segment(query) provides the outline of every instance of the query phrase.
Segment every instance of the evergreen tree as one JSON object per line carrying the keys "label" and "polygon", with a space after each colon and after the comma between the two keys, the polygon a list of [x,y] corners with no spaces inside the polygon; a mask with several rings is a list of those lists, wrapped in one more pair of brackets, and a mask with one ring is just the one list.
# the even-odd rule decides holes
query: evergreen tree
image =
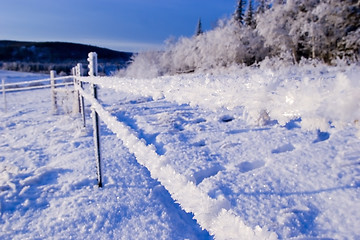
{"label": "evergreen tree", "polygon": [[238,2],[235,13],[234,14],[234,20],[239,23],[242,24],[243,24],[244,20],[244,12],[245,0],[238,0]]}
{"label": "evergreen tree", "polygon": [[199,18],[196,30],[196,34],[195,32],[196,36],[202,35],[201,34],[203,33],[201,19]]}
{"label": "evergreen tree", "polygon": [[265,0],[260,0],[258,4],[259,4],[257,10],[257,14],[261,14],[265,12],[266,7],[265,4]]}
{"label": "evergreen tree", "polygon": [[254,17],[253,0],[249,0],[248,3],[248,7],[247,14],[245,20],[246,25],[249,26],[254,29],[256,27],[256,23]]}

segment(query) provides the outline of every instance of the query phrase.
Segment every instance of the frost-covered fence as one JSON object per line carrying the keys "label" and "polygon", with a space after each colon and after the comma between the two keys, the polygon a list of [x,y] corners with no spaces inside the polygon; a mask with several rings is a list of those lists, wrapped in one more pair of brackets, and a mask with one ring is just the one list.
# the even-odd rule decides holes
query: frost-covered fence
{"label": "frost-covered fence", "polygon": [[[20,82],[12,83],[6,83],[6,79],[4,79],[4,83],[5,82],[2,86],[2,91],[9,92],[15,92],[29,90],[40,89],[47,88],[51,88],[52,86],[53,85],[49,82],[53,79],[49,78],[37,80]],[[68,80],[73,78],[73,76],[66,76],[62,77],[54,77],[54,87],[65,87],[63,86],[73,85],[73,82],[68,82],[56,83],[56,81],[61,80]],[[47,84],[41,84],[43,83],[49,83]]]}
{"label": "frost-covered fence", "polygon": [[[155,101],[160,99],[176,103],[197,106],[211,111],[241,109],[242,113],[241,119],[252,125],[258,125],[275,124],[285,129],[292,128],[296,125],[304,131],[317,131],[318,137],[323,133],[330,135],[347,126],[353,126],[359,129],[358,123],[360,118],[359,105],[359,89],[358,77],[359,70],[357,66],[348,66],[346,71],[336,68],[327,68],[324,72],[322,67],[300,69],[299,75],[294,74],[295,66],[277,72],[266,67],[241,69],[237,72],[225,75],[199,74],[184,75],[145,79],[137,78],[99,77],[91,73],[89,77],[78,77],[79,81],[89,85],[117,91],[136,96],[150,97]],[[237,239],[240,235],[247,239],[276,239],[276,236],[266,229],[258,228],[253,229],[245,225],[241,217],[232,212],[227,199],[217,198],[212,198],[173,167],[166,155],[157,154],[155,146],[148,144],[128,125],[120,121],[102,106],[100,102],[90,92],[92,88],[86,91],[76,84],[75,87],[105,124],[123,143],[126,148],[135,156],[137,161],[149,170],[152,177],[157,179],[170,193],[173,199],[178,202],[185,211],[192,212],[199,224],[218,239]]]}
{"label": "frost-covered fence", "polygon": [[4,104],[4,109],[6,113],[7,109],[6,95],[5,92],[6,94],[5,87],[5,79],[2,79],[2,92]]}
{"label": "frost-covered fence", "polygon": [[[88,77],[84,77],[76,76],[75,91],[79,92],[79,97],[83,97],[91,105],[94,131],[95,156],[97,164],[98,186],[102,187],[101,171],[99,117],[111,131],[116,134],[117,138],[121,140],[126,148],[136,157],[138,163],[146,167],[150,172],[152,177],[157,179],[170,193],[173,199],[178,202],[185,211],[193,213],[200,226],[206,229],[218,239],[235,239],[239,236],[244,236],[244,239],[277,239],[276,235],[270,231],[257,227],[254,229],[245,225],[241,218],[229,209],[227,200],[223,198],[212,198],[205,192],[196,186],[196,184],[180,173],[167,161],[165,155],[159,155],[153,145],[148,145],[128,126],[119,120],[103,107],[97,98],[97,88],[99,77],[96,76],[96,67],[97,57],[96,53],[90,53],[88,58],[90,70]],[[90,89],[85,89],[79,84],[82,82],[89,83]],[[111,80],[111,77],[101,78],[101,81],[105,80]],[[201,207],[206,205],[206,209]]]}
{"label": "frost-covered fence", "polygon": [[[82,117],[83,127],[86,127],[85,109],[84,98],[91,102],[97,102],[97,86],[93,83],[90,82],[90,88],[91,94],[88,95],[84,90],[84,77],[82,77],[82,64],[78,63],[76,67],[73,68],[74,82],[74,87],[75,99],[78,110]],[[102,182],[101,159],[100,142],[100,134],[99,117],[98,113],[94,107],[92,107],[92,114],[91,114],[93,121],[93,133],[94,143],[95,155],[97,170],[97,174],[98,186],[102,187],[103,183]],[[89,77],[96,77],[98,73],[97,56],[96,52],[90,52],[87,59],[89,63],[88,67],[89,69]]]}
{"label": "frost-covered fence", "polygon": [[[1,92],[3,96],[4,106],[5,112],[7,109],[7,104],[6,93],[33,90],[47,88],[51,88],[53,109],[56,111],[57,107],[56,96],[57,92],[62,91],[61,88],[66,86],[73,85],[73,81],[67,81],[73,79],[73,76],[70,76],[56,77],[56,72],[51,70],[50,74],[50,78],[36,80],[19,82],[13,83],[6,83],[6,79],[2,79],[2,90]],[[63,80],[63,82],[59,83],[56,81],[61,81],[59,80]]]}
{"label": "frost-covered fence", "polygon": [[[99,119],[98,112],[94,109],[96,108],[92,108],[93,128],[95,152],[97,167],[98,186],[102,188],[102,181],[101,164],[100,143],[100,134]],[[88,56],[89,67],[89,76],[92,77],[97,76],[98,72],[97,58],[97,54],[94,52],[90,52]],[[91,83],[90,87],[92,92],[92,96],[96,101],[97,99],[97,87],[95,84]]]}
{"label": "frost-covered fence", "polygon": [[[84,98],[81,94],[80,96],[80,91],[75,89],[75,100],[77,100],[78,101],[76,105],[77,105],[78,109],[77,109],[79,113],[80,113],[82,117],[83,127],[86,127],[85,109],[84,102]],[[76,67],[73,68],[73,75],[77,77],[74,78],[74,86],[78,86],[79,88],[83,89],[83,82],[78,79],[83,75],[82,68],[82,64],[80,63],[78,63]]]}

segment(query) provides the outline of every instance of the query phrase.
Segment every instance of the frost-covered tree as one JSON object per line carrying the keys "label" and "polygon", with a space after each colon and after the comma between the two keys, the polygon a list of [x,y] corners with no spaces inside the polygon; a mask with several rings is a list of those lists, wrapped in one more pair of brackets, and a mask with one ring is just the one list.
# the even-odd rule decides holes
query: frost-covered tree
{"label": "frost-covered tree", "polygon": [[201,35],[203,33],[201,19],[199,18],[195,34],[197,36]]}
{"label": "frost-covered tree", "polygon": [[356,50],[359,46],[356,38],[359,25],[359,1],[347,0],[289,0],[284,4],[276,4],[257,19],[257,29],[261,35],[265,38],[265,44],[273,49],[272,54],[277,55],[287,51],[292,53],[294,61],[299,61],[302,57],[309,58],[318,58],[329,63],[333,58],[356,54]]}
{"label": "frost-covered tree", "polygon": [[355,37],[359,38],[360,36],[356,31],[359,29],[360,21],[360,12],[359,1],[347,0],[336,0],[312,1],[308,0],[304,2],[307,3],[301,5],[304,13],[297,16],[299,20],[302,24],[298,26],[294,25],[293,29],[299,29],[301,33],[307,41],[305,45],[312,58],[319,58],[324,61],[329,63],[337,57],[354,57],[358,56],[358,51],[356,55],[356,49],[359,49],[359,45],[356,42]]}
{"label": "frost-covered tree", "polygon": [[293,36],[290,35],[290,30],[293,23],[296,19],[297,14],[296,10],[288,5],[278,4],[273,6],[273,7],[266,11],[262,15],[258,15],[256,19],[257,23],[257,30],[265,39],[265,45],[272,49],[271,55],[279,55],[283,52],[291,52],[294,60],[298,59],[297,58],[296,51],[296,45],[297,45],[294,41]]}
{"label": "frost-covered tree", "polygon": [[[323,46],[320,46],[320,55],[326,62],[337,57],[345,57],[349,58],[353,57],[358,58],[360,45],[359,46],[360,8],[360,2],[355,0],[328,0],[328,6],[325,6],[323,3],[319,5],[317,10],[318,24],[322,29],[322,40],[324,40]],[[326,52],[326,49],[331,49],[331,51]]]}
{"label": "frost-covered tree", "polygon": [[238,1],[234,15],[234,17],[233,15],[235,21],[241,24],[245,23],[244,22],[244,16],[245,0],[238,0]]}
{"label": "frost-covered tree", "polygon": [[342,38],[340,42],[339,43],[339,47],[340,53],[338,54],[342,57],[345,57],[351,60],[355,61],[359,61],[360,59],[360,28],[356,28],[358,29],[356,31],[352,31],[348,33],[346,37]]}
{"label": "frost-covered tree", "polygon": [[[215,68],[231,66],[235,64],[242,65],[249,65],[261,61],[267,57],[276,57],[283,60],[297,62],[303,58],[317,58],[329,63],[338,57],[359,60],[360,50],[360,32],[359,28],[360,10],[359,0],[296,0],[279,1],[264,0],[259,3],[265,10],[260,10],[255,14],[256,24],[255,30],[243,22],[244,0],[239,0],[236,12],[232,19],[220,21],[219,25],[214,29],[191,38],[182,37],[178,41],[171,43],[164,52],[142,53],[136,56],[127,71],[132,76],[154,76],[190,72],[198,70],[207,70]],[[201,24],[199,19],[198,28]]]}

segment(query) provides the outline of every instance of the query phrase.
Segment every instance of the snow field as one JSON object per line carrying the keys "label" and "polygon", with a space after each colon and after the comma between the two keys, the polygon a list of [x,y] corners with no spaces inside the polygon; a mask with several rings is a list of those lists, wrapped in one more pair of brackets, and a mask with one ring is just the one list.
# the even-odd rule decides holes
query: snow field
{"label": "snow field", "polygon": [[[153,79],[91,78],[100,85],[100,104],[93,101],[86,101],[98,110],[100,117],[106,124],[101,126],[104,180],[104,189],[95,188],[95,165],[91,133],[82,130],[80,121],[68,116],[49,115],[50,104],[43,100],[44,108],[33,104],[44,98],[27,94],[28,104],[12,109],[2,117],[0,129],[2,136],[0,162],[2,166],[0,199],[2,206],[11,206],[1,216],[4,238],[45,238],[43,236],[73,236],[81,238],[91,238],[101,235],[103,239],[146,237],[150,239],[206,239],[211,238],[174,203],[174,198],[184,210],[191,212],[199,224],[218,239],[264,239],[268,238],[291,239],[357,239],[360,235],[357,226],[360,218],[359,205],[360,142],[356,134],[358,130],[352,119],[358,114],[353,94],[343,103],[353,111],[350,116],[337,116],[338,123],[328,122],[321,131],[304,123],[304,117],[297,112],[290,116],[280,116],[284,122],[275,118],[270,103],[262,120],[258,117],[269,100],[281,106],[281,100],[294,88],[298,99],[313,96],[319,104],[312,107],[310,103],[292,105],[318,126],[316,119],[326,120],[329,108],[340,114],[343,109],[332,109],[330,90],[334,90],[335,96],[346,96],[358,85],[355,76],[359,69],[352,67],[343,69],[303,67],[273,70],[265,68],[183,75]],[[339,86],[343,77],[351,83],[339,90],[332,83],[338,80]],[[307,75],[311,81],[305,88],[302,83]],[[312,87],[315,82],[322,82],[320,90]],[[318,98],[317,91],[328,97]],[[309,95],[299,94],[309,88]],[[266,89],[276,89],[269,95]],[[42,222],[42,228],[37,227],[36,222]],[[257,79],[259,83],[253,83],[250,79]],[[41,126],[34,132],[34,125]],[[291,81],[300,83],[294,87]],[[107,127],[118,135],[113,135]]]}

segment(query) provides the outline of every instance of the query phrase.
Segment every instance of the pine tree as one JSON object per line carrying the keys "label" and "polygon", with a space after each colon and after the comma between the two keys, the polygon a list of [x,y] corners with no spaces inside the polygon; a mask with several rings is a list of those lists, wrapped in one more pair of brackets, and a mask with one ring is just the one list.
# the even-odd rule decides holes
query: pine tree
{"label": "pine tree", "polygon": [[201,19],[199,18],[197,26],[195,35],[198,36],[202,34],[203,33]]}
{"label": "pine tree", "polygon": [[242,24],[243,24],[244,20],[244,10],[245,0],[238,0],[238,2],[236,10],[234,14],[234,20],[239,23]]}
{"label": "pine tree", "polygon": [[265,0],[260,0],[258,4],[257,12],[255,13],[260,14],[261,14],[265,12],[266,7],[265,4]]}
{"label": "pine tree", "polygon": [[254,29],[256,26],[255,20],[254,18],[253,1],[251,0],[249,0],[248,4],[248,8],[246,17],[245,22],[247,26],[249,26]]}

